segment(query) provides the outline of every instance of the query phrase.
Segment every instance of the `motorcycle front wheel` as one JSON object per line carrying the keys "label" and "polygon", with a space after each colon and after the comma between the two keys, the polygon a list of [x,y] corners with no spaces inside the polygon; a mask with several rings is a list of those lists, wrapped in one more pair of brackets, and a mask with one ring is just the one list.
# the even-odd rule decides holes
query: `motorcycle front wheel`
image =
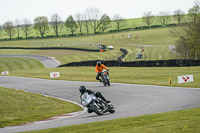
{"label": "motorcycle front wheel", "polygon": [[109,111],[110,113],[114,113],[115,112],[115,108],[111,103],[109,106],[110,110]]}
{"label": "motorcycle front wheel", "polygon": [[106,79],[108,86],[110,86],[110,83],[109,79]]}
{"label": "motorcycle front wheel", "polygon": [[96,105],[92,105],[91,108],[97,115],[103,115],[103,110],[97,107]]}

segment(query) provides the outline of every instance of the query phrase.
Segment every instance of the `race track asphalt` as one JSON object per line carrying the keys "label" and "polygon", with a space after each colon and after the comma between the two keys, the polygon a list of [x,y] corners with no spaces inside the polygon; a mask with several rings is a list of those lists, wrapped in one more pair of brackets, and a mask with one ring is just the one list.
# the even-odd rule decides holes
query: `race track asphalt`
{"label": "race track asphalt", "polygon": [[172,111],[186,109],[191,108],[200,107],[200,88],[188,88],[166,87],[161,86],[141,85],[129,84],[115,83],[111,83],[111,87],[104,87],[102,83],[96,82],[80,82],[72,81],[52,80],[32,78],[17,77],[7,76],[0,76],[0,86],[8,88],[14,88],[31,92],[38,93],[59,98],[70,100],[76,102],[80,104],[80,94],[78,89],[80,85],[85,85],[89,89],[100,91],[107,99],[111,100],[117,111],[113,114],[106,114],[102,116],[98,116],[94,113],[88,114],[90,113],[85,112],[76,116],[53,121],[50,121],[10,127],[0,128],[0,132],[3,133],[18,132],[34,130],[38,130],[57,127],[77,124],[86,123],[97,121],[111,120],[112,119],[126,117],[143,115],[144,114],[151,114]]}

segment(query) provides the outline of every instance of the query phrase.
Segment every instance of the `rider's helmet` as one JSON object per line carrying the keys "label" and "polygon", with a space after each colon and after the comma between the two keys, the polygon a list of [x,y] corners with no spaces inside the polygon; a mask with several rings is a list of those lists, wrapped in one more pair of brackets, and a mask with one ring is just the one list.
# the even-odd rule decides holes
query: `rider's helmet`
{"label": "rider's helmet", "polygon": [[80,86],[79,89],[80,93],[82,94],[86,92],[86,87],[84,86]]}
{"label": "rider's helmet", "polygon": [[101,65],[101,62],[99,61],[98,60],[97,64],[100,68]]}

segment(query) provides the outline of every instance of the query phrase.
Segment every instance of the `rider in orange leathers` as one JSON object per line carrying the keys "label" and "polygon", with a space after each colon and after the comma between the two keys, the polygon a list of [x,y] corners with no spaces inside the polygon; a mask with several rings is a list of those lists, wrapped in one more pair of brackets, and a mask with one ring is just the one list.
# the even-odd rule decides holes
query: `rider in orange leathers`
{"label": "rider in orange leathers", "polygon": [[103,72],[103,68],[108,70],[109,71],[108,67],[107,67],[104,65],[99,61],[96,63],[96,67],[95,72],[97,72],[96,79],[100,81],[101,83],[101,79],[99,79],[99,75],[100,77],[102,70]]}

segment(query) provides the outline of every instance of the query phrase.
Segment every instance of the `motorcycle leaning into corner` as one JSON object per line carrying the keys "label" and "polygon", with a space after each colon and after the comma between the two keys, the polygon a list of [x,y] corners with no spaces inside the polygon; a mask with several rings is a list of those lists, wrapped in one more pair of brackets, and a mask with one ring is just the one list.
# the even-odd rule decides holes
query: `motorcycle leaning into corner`
{"label": "motorcycle leaning into corner", "polygon": [[81,99],[81,104],[85,107],[86,107],[93,112],[94,112],[98,115],[102,115],[107,112],[114,113],[115,111],[115,110],[114,106],[110,103],[108,103],[103,100],[99,97],[96,97],[94,93],[88,94],[89,93],[85,93],[80,97]]}
{"label": "motorcycle leaning into corner", "polygon": [[101,73],[100,78],[101,76],[101,81],[104,85],[105,87],[106,85],[110,86],[110,79],[108,75],[108,70],[103,70]]}

